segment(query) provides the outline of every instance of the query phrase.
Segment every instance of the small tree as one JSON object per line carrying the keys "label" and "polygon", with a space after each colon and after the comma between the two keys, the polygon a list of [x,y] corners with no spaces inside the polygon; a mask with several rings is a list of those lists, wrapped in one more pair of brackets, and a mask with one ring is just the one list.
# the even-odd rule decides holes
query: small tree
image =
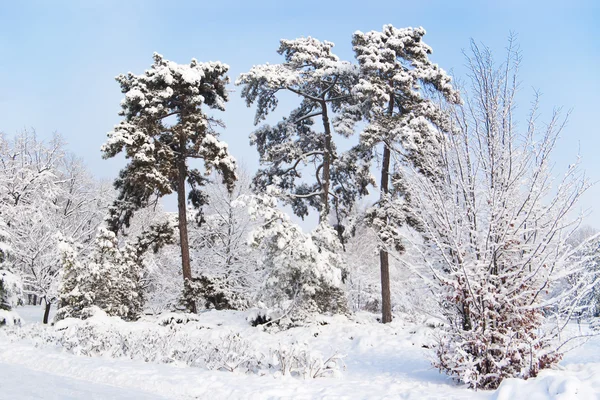
{"label": "small tree", "polygon": [[[206,179],[199,169],[189,167],[188,160],[201,159],[208,174],[214,169],[222,174],[224,182],[230,190],[235,182],[235,161],[229,154],[226,144],[218,139],[214,126],[222,123],[204,114],[203,106],[223,111],[227,100],[226,86],[228,66],[219,62],[200,63],[193,59],[189,65],[182,65],[166,60],[160,55],[155,53],[153,66],[142,75],[127,74],[116,77],[125,96],[120,114],[125,118],[108,135],[108,141],[102,148],[105,158],[113,157],[124,151],[130,161],[114,184],[120,193],[111,211],[109,228],[116,232],[123,224],[128,225],[133,212],[148,205],[151,200],[176,192],[177,196],[181,255],[184,280],[192,278],[188,241],[186,205],[188,199],[195,208],[203,207],[206,198],[201,189]],[[195,304],[189,303],[190,311],[195,312]],[[186,199],[186,184],[191,188]],[[169,125],[170,118],[177,120]]]}
{"label": "small tree", "polygon": [[14,307],[22,303],[22,284],[18,276],[7,270],[0,270],[0,310],[10,311]]}
{"label": "small tree", "polygon": [[23,293],[22,288],[22,283],[19,277],[7,270],[0,270],[0,327],[7,325],[20,325],[21,320],[17,313],[11,310],[18,305],[22,305],[22,297]]}
{"label": "small tree", "polygon": [[163,244],[172,242],[172,230],[168,223],[161,225],[152,226],[138,237],[133,245],[127,244],[120,246],[115,233],[104,228],[99,229],[94,246],[89,256],[83,257],[79,255],[71,240],[59,238],[62,255],[63,275],[59,291],[59,309],[55,319],[70,317],[82,318],[86,316],[86,309],[96,305],[109,315],[118,316],[127,320],[136,320],[143,310],[145,298],[142,278],[144,274],[144,254],[150,249],[157,251]]}
{"label": "small tree", "polygon": [[58,309],[54,319],[59,320],[71,317],[80,317],[84,309],[88,308],[93,304],[94,298],[93,294],[90,290],[88,279],[88,272],[84,264],[78,259],[79,255],[75,244],[72,240],[59,236],[58,247],[61,254],[61,263],[62,267],[61,276],[61,280],[58,291]]}
{"label": "small tree", "polygon": [[299,226],[291,222],[288,215],[277,208],[277,188],[269,187],[267,194],[252,196],[249,202],[249,210],[261,223],[251,234],[251,244],[262,250],[264,267],[268,276],[264,283],[262,298],[272,307],[280,311],[279,321],[285,320],[289,323],[301,321],[314,312],[346,313],[348,310],[343,288],[343,263],[339,254],[341,248],[336,231],[323,221],[312,234],[305,234]]}
{"label": "small tree", "polygon": [[459,102],[459,96],[452,86],[450,77],[427,57],[433,50],[421,40],[425,34],[424,28],[409,28],[399,29],[386,24],[381,32],[373,31],[366,33],[358,31],[353,35],[353,47],[360,66],[360,81],[352,90],[368,123],[361,135],[356,153],[369,163],[373,160],[378,147],[382,144],[383,150],[381,165],[380,198],[376,206],[368,212],[372,224],[379,232],[381,244],[380,253],[382,304],[382,322],[387,323],[392,321],[389,267],[389,249],[403,250],[396,227],[412,221],[407,220],[405,211],[389,206],[392,198],[407,196],[401,185],[391,185],[392,165],[391,151],[395,148],[403,153],[403,162],[408,161],[425,175],[435,173],[422,161],[438,151],[440,145],[435,126],[447,126],[444,116],[437,104],[430,99],[431,94],[438,95],[451,102]]}

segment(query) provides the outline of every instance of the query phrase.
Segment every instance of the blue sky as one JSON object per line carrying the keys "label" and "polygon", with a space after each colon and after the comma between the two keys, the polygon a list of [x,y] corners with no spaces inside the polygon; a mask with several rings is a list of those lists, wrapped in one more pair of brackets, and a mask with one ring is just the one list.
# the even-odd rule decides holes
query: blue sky
{"label": "blue sky", "polygon": [[[517,32],[523,56],[520,103],[523,110],[528,109],[534,87],[543,93],[542,105],[546,117],[556,105],[573,111],[555,156],[557,174],[580,153],[588,176],[595,181],[600,181],[600,128],[596,118],[600,113],[600,1],[586,1],[379,1],[369,6],[367,1],[185,1],[97,1],[18,1],[0,0],[0,130],[10,135],[25,128],[35,128],[40,137],[49,138],[53,132],[62,133],[72,151],[83,157],[96,176],[113,179],[123,164],[122,160],[101,160],[99,149],[107,133],[119,119],[118,114],[121,93],[113,77],[128,70],[139,74],[151,65],[154,50],[175,61],[186,64],[193,56],[201,61],[220,60],[230,65],[232,80],[255,64],[280,61],[276,51],[279,39],[311,36],[336,43],[336,52],[342,58],[352,60],[351,36],[354,31],[379,29],[388,22],[398,27],[423,26],[427,29],[426,42],[435,50],[432,59],[445,69],[464,76],[464,59],[460,50],[468,48],[470,37],[487,45],[501,58],[510,31]],[[227,112],[220,116],[228,125],[221,138],[229,143],[233,154],[251,170],[257,168],[257,154],[248,144],[248,136],[253,129],[253,110],[246,108],[238,93],[232,93]],[[600,184],[585,195],[581,207],[595,210],[586,222],[600,229]]]}

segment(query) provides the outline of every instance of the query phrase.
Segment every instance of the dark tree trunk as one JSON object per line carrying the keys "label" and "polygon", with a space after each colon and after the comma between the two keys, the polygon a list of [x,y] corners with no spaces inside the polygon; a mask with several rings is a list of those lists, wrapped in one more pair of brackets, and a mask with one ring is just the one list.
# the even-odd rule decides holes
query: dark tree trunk
{"label": "dark tree trunk", "polygon": [[[381,288],[382,292],[382,323],[388,323],[392,321],[391,300],[389,265],[389,256],[388,251],[382,248],[380,252]],[[381,200],[389,193],[389,176],[391,152],[388,144],[384,142],[383,160],[381,174]],[[394,108],[394,98],[393,93],[390,93],[390,100],[388,106],[388,115],[392,117]],[[390,220],[386,219],[385,223],[388,224]]]}
{"label": "dark tree trunk", "polygon": [[[381,249],[380,252],[381,287],[382,301],[382,323],[388,323],[392,321],[391,302],[390,277],[389,270],[389,254],[385,249]],[[390,155],[390,150],[386,143],[384,145],[383,161],[381,179],[381,197],[383,198],[389,191],[389,177]]]}
{"label": "dark tree trunk", "polygon": [[[188,280],[191,282],[192,277],[190,259],[187,225],[186,200],[186,191],[185,182],[187,171],[185,160],[182,156],[178,162],[177,194],[178,206],[179,226],[182,269],[184,281]],[[193,313],[197,313],[195,301],[190,299],[187,305],[189,311]],[[185,141],[181,141],[181,147],[185,148]]]}
{"label": "dark tree trunk", "polygon": [[43,319],[43,324],[47,324],[48,323],[49,315],[52,303],[46,300],[45,303],[45,309]]}
{"label": "dark tree trunk", "polygon": [[321,187],[323,192],[322,197],[323,208],[318,222],[322,222],[328,218],[330,208],[329,205],[330,177],[331,173],[330,172],[331,165],[332,143],[330,124],[328,116],[327,104],[323,101],[321,105],[322,111],[322,118],[325,136],[323,160],[323,169]]}

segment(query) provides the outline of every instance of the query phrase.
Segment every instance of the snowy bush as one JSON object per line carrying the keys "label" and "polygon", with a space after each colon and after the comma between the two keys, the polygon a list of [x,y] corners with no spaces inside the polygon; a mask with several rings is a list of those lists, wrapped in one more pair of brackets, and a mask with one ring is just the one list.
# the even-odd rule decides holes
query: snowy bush
{"label": "snowy bush", "polygon": [[177,324],[186,324],[190,322],[198,322],[200,319],[200,317],[194,314],[169,312],[169,313],[160,314],[157,318],[158,324],[162,326],[167,326]]}
{"label": "snowy bush", "polygon": [[264,309],[253,309],[247,317],[246,320],[254,327],[267,324],[274,320],[274,319],[278,318],[278,314],[274,310]]}
{"label": "snowy bush", "polygon": [[206,343],[202,346],[204,353],[204,359],[206,367],[211,370],[219,370],[231,372],[242,370],[245,372],[257,370],[263,357],[250,343],[241,337],[239,333],[232,333],[221,338],[215,343]]}
{"label": "snowy bush", "polygon": [[536,311],[517,315],[497,313],[503,318],[497,320],[497,325],[487,329],[477,321],[471,330],[456,329],[456,327],[449,327],[448,332],[439,339],[436,350],[438,359],[434,364],[441,369],[457,377],[463,382],[474,388],[481,388],[485,389],[496,388],[503,379],[512,377],[527,378],[536,376],[540,370],[554,366],[561,360],[562,355],[549,346],[544,336],[536,334],[543,318]]}
{"label": "snowy bush", "polygon": [[23,294],[22,283],[19,277],[7,270],[0,270],[0,310],[10,311],[15,306],[22,304],[22,296]]}
{"label": "snowy bush", "polygon": [[325,359],[318,352],[311,352],[305,345],[293,344],[289,346],[281,346],[272,350],[270,354],[271,364],[277,371],[283,375],[297,376],[305,378],[337,377],[345,367],[343,363],[342,356],[337,352]]}
{"label": "snowy bush", "polygon": [[21,325],[21,319],[19,315],[15,311],[11,311],[3,309],[0,309],[0,327],[5,326],[17,326]]}
{"label": "snowy bush", "polygon": [[190,314],[169,313],[155,318],[145,318],[136,322],[125,322],[118,317],[110,316],[98,307],[92,306],[85,309],[87,319],[67,318],[58,321],[52,328],[39,325],[27,325],[18,329],[7,329],[4,333],[10,337],[31,340],[39,346],[58,346],[73,354],[90,357],[101,356],[113,358],[125,358],[156,363],[177,363],[204,369],[239,373],[287,375],[306,378],[337,377],[344,368],[341,357],[337,352],[325,359],[319,353],[313,352],[305,345],[295,344],[273,348],[267,344],[264,348],[246,338],[239,332],[223,331],[215,332],[208,326],[202,324],[200,317]]}
{"label": "snowy bush", "polygon": [[219,310],[228,309],[239,310],[247,307],[247,302],[232,288],[227,280],[220,277],[214,277],[207,274],[203,274],[198,277],[186,280],[185,284],[183,304],[188,304],[191,302],[201,303],[201,309],[214,309]]}

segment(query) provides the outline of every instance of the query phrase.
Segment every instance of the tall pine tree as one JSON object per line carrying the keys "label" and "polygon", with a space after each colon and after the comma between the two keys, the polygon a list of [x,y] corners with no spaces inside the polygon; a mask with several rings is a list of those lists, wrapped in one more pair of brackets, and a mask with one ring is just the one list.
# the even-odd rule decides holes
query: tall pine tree
{"label": "tall pine tree", "polygon": [[[379,233],[381,243],[380,258],[382,293],[382,323],[392,322],[389,268],[389,248],[403,248],[396,232],[397,226],[407,222],[405,214],[396,212],[389,204],[392,196],[406,196],[400,185],[390,186],[392,172],[391,151],[397,149],[404,159],[425,174],[436,173],[423,161],[437,151],[439,136],[436,127],[447,125],[443,112],[431,96],[438,96],[454,103],[460,102],[459,93],[454,90],[449,76],[428,58],[433,50],[421,40],[425,34],[424,28],[410,28],[398,29],[390,25],[385,25],[382,30],[365,33],[358,31],[353,35],[353,48],[360,67],[360,83],[352,90],[369,124],[361,135],[358,153],[368,160],[373,159],[378,148],[383,147],[380,184],[380,199],[377,206],[370,210],[370,219]],[[399,177],[395,182],[402,182]]]}
{"label": "tall pine tree", "polygon": [[[194,59],[187,65],[174,63],[155,53],[153,66],[142,75],[129,74],[116,77],[125,96],[121,103],[122,109],[119,114],[125,118],[108,135],[108,142],[101,148],[106,159],[123,152],[130,162],[121,172],[115,183],[119,195],[111,210],[109,227],[116,232],[123,224],[127,225],[136,210],[147,205],[154,199],[177,192],[181,255],[184,280],[192,280],[188,241],[186,209],[188,200],[196,208],[202,207],[207,200],[202,188],[206,181],[205,174],[198,169],[188,166],[188,160],[201,159],[207,174],[215,170],[220,172],[227,187],[231,190],[236,179],[235,161],[229,153],[226,144],[218,139],[218,135],[214,128],[223,124],[204,113],[203,106],[224,111],[227,98],[226,85],[229,81],[227,76],[228,66],[219,62],[200,63]],[[195,305],[190,303],[189,310],[195,312]],[[189,185],[190,189],[186,197],[186,189]]]}

